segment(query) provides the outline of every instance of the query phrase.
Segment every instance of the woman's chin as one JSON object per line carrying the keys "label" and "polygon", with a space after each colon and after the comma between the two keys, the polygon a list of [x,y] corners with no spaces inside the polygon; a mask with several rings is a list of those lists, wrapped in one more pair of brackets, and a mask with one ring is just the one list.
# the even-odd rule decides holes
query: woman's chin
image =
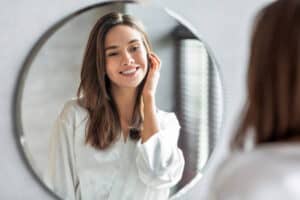
{"label": "woman's chin", "polygon": [[140,84],[140,82],[136,83],[130,83],[132,84],[129,83],[125,84],[121,84],[115,85],[116,88],[121,89],[129,89],[127,90],[137,89],[137,88]]}

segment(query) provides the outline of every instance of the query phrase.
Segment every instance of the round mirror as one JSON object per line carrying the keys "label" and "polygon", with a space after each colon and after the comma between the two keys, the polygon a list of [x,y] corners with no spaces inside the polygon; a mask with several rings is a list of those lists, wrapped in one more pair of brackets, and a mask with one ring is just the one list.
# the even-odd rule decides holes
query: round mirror
{"label": "round mirror", "polygon": [[113,11],[130,14],[143,23],[154,52],[159,56],[161,63],[160,78],[156,93],[156,103],[158,108],[167,112],[175,112],[181,128],[178,143],[178,147],[182,150],[185,162],[184,170],[181,180],[170,189],[170,197],[186,192],[185,186],[195,178],[201,176],[205,170],[205,166],[215,146],[223,115],[223,94],[219,70],[214,58],[208,47],[191,26],[172,11],[148,5],[146,6],[128,2],[112,2],[103,4],[94,5],[76,12],[66,17],[48,29],[37,42],[29,54],[21,71],[16,96],[15,122],[18,135],[27,162],[40,182],[45,183],[43,178],[49,158],[49,143],[53,130],[54,123],[63,108],[65,102],[75,97],[80,81],[80,73],[85,49],[90,31],[98,19],[102,16]]}

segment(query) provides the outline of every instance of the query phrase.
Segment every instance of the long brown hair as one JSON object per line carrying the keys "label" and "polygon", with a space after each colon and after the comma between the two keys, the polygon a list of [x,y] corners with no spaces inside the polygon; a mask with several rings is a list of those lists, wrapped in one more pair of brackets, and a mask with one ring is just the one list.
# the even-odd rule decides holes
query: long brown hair
{"label": "long brown hair", "polygon": [[[119,138],[121,131],[120,121],[115,102],[112,96],[110,88],[110,82],[105,72],[106,63],[105,58],[104,43],[106,35],[110,29],[118,25],[125,25],[138,30],[141,34],[146,51],[149,53],[151,49],[149,41],[146,34],[143,30],[143,26],[139,21],[128,15],[116,12],[112,12],[100,18],[93,27],[88,40],[82,64],[81,79],[77,94],[78,103],[88,111],[89,115],[86,131],[86,138],[85,142],[98,149],[106,149]],[[138,139],[143,120],[141,94],[145,80],[145,78],[137,89],[137,97],[134,108],[131,127],[135,128],[129,136],[133,139]]]}
{"label": "long brown hair", "polygon": [[246,102],[244,115],[236,134],[232,142],[231,147],[243,147],[247,133],[249,133],[249,128],[253,128],[255,139],[255,143],[258,144],[270,142],[283,141],[296,136],[300,136],[300,0],[278,0],[264,7],[258,14],[252,35],[250,57],[249,61],[247,82],[248,88],[248,97]]}

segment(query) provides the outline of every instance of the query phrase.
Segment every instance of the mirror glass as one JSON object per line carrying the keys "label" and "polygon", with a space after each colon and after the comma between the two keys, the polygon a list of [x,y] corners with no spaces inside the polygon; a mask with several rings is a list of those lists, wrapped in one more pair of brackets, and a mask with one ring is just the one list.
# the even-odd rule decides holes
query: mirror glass
{"label": "mirror glass", "polygon": [[171,189],[170,196],[174,196],[185,192],[186,185],[190,183],[197,177],[201,177],[214,148],[221,125],[223,113],[223,94],[219,70],[212,53],[205,42],[188,23],[184,22],[177,14],[169,10],[148,5],[141,5],[133,3],[121,3],[113,2],[93,6],[78,11],[56,23],[43,34],[29,53],[22,69],[16,94],[15,117],[17,131],[23,152],[29,165],[38,179],[43,183],[43,173],[47,167],[49,150],[49,142],[53,129],[54,123],[62,109],[65,102],[75,97],[80,81],[80,74],[83,55],[89,34],[93,26],[100,17],[112,11],[116,11],[129,14],[140,20],[144,25],[146,32],[149,37],[153,50],[159,57],[162,62],[159,81],[156,93],[156,103],[158,108],[165,111],[176,113],[181,128],[178,145],[183,152],[185,163],[183,175],[180,181]]}

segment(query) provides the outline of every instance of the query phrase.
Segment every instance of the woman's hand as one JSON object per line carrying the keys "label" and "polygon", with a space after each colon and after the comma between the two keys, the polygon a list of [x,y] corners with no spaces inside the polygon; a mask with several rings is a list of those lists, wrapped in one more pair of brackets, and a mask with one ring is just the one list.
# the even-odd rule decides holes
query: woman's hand
{"label": "woman's hand", "polygon": [[149,61],[148,59],[150,69],[149,70],[143,90],[142,95],[144,99],[147,98],[154,98],[158,82],[160,74],[160,68],[161,62],[157,55],[152,52],[150,53],[149,54]]}

